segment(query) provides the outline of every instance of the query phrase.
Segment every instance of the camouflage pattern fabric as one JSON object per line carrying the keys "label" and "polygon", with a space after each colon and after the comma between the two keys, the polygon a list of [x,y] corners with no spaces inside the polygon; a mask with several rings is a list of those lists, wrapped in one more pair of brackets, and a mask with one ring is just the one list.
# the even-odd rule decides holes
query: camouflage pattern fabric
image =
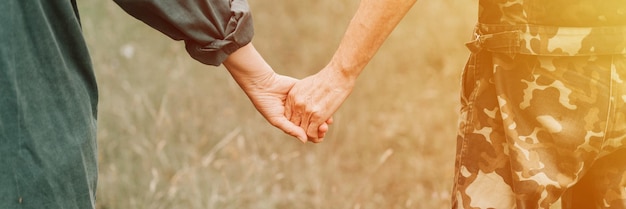
{"label": "camouflage pattern fabric", "polygon": [[[587,197],[592,192],[598,196],[592,201],[599,207],[582,207],[587,208],[602,208],[616,203],[621,208],[626,206],[624,188],[626,181],[626,154],[622,150],[626,136],[626,57],[622,55],[580,56],[550,56],[518,55],[513,58],[504,54],[485,51],[472,55],[464,73],[460,129],[457,146],[457,155],[454,208],[547,208],[561,197],[568,189],[582,179],[592,181],[590,188],[579,190]],[[623,160],[607,160],[615,153],[624,156]]]}
{"label": "camouflage pattern fabric", "polygon": [[521,24],[544,25],[574,27],[606,26],[626,25],[626,0],[479,0],[479,7],[478,22],[486,24],[497,25],[516,25]]}
{"label": "camouflage pattern fabric", "polygon": [[461,106],[452,208],[479,209],[511,209],[548,208],[561,199],[563,208],[626,208],[626,148],[626,101],[626,0],[608,0],[604,1],[588,0],[519,0],[515,1],[495,0],[480,0],[479,21],[472,41],[467,44],[472,53],[465,67],[462,80]]}

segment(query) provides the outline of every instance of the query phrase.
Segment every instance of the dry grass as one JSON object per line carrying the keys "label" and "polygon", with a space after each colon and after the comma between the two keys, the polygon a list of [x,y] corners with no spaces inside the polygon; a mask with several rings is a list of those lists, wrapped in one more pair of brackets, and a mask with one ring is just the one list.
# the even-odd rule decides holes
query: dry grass
{"label": "dry grass", "polygon": [[[79,2],[85,35],[91,51],[100,87],[99,147],[100,155],[100,177],[98,191],[98,209],[182,208],[186,209],[213,208],[227,209],[258,208],[314,209],[447,208],[449,203],[456,133],[458,79],[468,51],[462,45],[469,37],[474,20],[476,0],[465,3],[449,0],[419,2],[391,36],[361,76],[353,93],[335,116],[336,121],[323,144],[301,144],[265,122],[224,69],[204,66],[189,58],[180,42],[175,42],[128,16],[111,1],[84,0]],[[254,44],[272,66],[280,73],[302,78],[323,67],[334,51],[358,2],[329,0],[305,1],[284,1],[250,0],[254,13],[256,32]]]}

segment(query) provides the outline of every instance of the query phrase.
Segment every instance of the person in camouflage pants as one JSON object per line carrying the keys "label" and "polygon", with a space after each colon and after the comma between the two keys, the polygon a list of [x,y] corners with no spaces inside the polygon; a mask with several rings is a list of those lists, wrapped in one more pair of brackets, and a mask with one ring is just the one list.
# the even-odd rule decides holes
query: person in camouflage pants
{"label": "person in camouflage pants", "polygon": [[463,73],[461,98],[462,104],[457,143],[456,171],[453,192],[452,208],[548,208],[561,198],[563,208],[626,208],[626,152],[625,148],[626,130],[626,44],[626,1],[587,2],[583,1],[555,1],[551,2],[529,1],[502,1],[480,0],[479,23],[476,28],[473,40],[466,45],[473,51]]}
{"label": "person in camouflage pants", "polygon": [[[563,208],[626,208],[626,138],[626,4],[626,0],[479,0],[478,20],[473,39],[467,44],[471,54],[463,73],[462,82],[460,119],[451,207],[469,209],[524,209],[549,208],[560,199]],[[316,74],[302,80],[291,89],[286,101],[286,115],[293,122],[308,130],[309,137],[315,138],[316,127],[330,117],[350,93],[357,77],[388,35],[416,0],[362,0],[335,54],[327,66]]]}

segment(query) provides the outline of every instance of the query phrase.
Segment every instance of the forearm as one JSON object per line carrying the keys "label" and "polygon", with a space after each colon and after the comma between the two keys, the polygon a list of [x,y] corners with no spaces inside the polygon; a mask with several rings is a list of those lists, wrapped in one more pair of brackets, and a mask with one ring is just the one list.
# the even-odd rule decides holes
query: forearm
{"label": "forearm", "polygon": [[247,94],[250,88],[257,87],[262,84],[268,79],[274,75],[274,71],[265,61],[252,44],[249,44],[232,53],[223,63],[233,78]]}
{"label": "forearm", "polygon": [[417,0],[362,0],[356,13],[351,21],[337,50],[329,63],[328,68],[338,70],[345,76],[350,79],[355,79],[369,62],[386,39],[416,1]]}

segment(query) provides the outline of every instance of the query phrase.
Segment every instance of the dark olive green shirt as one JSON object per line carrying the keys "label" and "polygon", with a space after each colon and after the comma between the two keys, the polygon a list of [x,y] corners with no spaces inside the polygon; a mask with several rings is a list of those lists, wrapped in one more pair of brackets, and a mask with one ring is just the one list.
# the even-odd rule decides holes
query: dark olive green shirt
{"label": "dark olive green shirt", "polygon": [[[94,208],[97,178],[96,126],[98,94],[94,74],[86,45],[82,35],[75,0],[5,0],[0,5],[0,209],[25,208],[56,208],[75,209]],[[192,57],[205,64],[218,65],[232,52],[250,42],[252,35],[252,23],[245,0],[128,0],[118,0],[118,4],[127,12],[174,39],[184,41],[188,52]]]}

